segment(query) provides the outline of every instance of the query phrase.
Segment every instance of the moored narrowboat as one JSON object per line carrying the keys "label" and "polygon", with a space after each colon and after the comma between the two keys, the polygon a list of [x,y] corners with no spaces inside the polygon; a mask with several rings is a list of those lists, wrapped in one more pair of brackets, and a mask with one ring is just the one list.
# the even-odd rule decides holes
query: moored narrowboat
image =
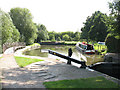
{"label": "moored narrowboat", "polygon": [[78,42],[76,45],[77,50],[81,51],[82,53],[89,54],[95,54],[95,51],[93,45],[89,44],[88,44],[84,42],[80,43],[82,42]]}

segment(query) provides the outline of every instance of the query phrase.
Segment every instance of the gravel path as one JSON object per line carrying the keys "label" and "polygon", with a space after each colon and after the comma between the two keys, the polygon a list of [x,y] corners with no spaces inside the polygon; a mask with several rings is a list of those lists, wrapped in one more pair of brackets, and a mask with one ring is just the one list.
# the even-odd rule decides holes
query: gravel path
{"label": "gravel path", "polygon": [[[91,77],[102,76],[106,77],[106,78],[111,80],[117,82],[116,79],[112,78],[108,76],[92,70],[84,69],[79,68],[71,65],[67,65],[66,63],[61,63],[63,62],[53,59],[47,58],[43,58],[45,61],[37,62],[27,66],[23,68],[19,68],[15,61],[14,56],[14,54],[9,54],[11,53],[3,55],[3,57],[0,61],[0,69],[2,69],[3,76],[2,77],[2,84],[3,88],[41,88],[45,88],[43,84],[41,83],[48,81],[52,81],[68,79],[86,78]],[[40,58],[42,57],[31,57],[33,58]],[[28,57],[27,55],[26,57]],[[30,57],[32,56],[28,56]],[[4,89],[6,90],[8,89]]]}

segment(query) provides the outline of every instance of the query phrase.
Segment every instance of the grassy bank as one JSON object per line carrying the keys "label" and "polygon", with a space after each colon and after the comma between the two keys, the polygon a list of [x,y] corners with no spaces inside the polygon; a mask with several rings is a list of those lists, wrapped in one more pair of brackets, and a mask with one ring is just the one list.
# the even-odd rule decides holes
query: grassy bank
{"label": "grassy bank", "polygon": [[24,67],[32,63],[38,62],[41,61],[45,61],[40,59],[36,59],[34,58],[35,59],[32,58],[20,57],[15,56],[15,59],[17,63],[20,67]]}
{"label": "grassy bank", "polygon": [[46,82],[42,83],[46,86],[45,87],[50,89],[51,88],[118,88],[119,87],[120,88],[120,86],[118,86],[118,84],[115,83],[106,79],[103,77],[96,77],[92,78],[84,78],[72,80],[66,80],[54,81]]}

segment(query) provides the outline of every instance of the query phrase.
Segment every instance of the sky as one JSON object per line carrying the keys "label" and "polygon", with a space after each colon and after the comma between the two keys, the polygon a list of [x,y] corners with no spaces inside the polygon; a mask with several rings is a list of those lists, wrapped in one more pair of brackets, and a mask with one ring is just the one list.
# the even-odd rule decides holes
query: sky
{"label": "sky", "polygon": [[21,8],[25,8],[29,9],[32,14],[33,18],[33,21],[38,24],[42,24],[45,25],[48,31],[64,32],[65,31],[74,31],[72,32],[80,31],[80,30],[83,26],[83,22],[85,22],[87,17],[93,15],[91,14],[98,10],[101,11],[103,13],[109,13],[109,9],[108,2],[112,1],[110,0],[0,0],[0,7],[3,11],[8,12],[9,12],[11,8],[19,7]]}

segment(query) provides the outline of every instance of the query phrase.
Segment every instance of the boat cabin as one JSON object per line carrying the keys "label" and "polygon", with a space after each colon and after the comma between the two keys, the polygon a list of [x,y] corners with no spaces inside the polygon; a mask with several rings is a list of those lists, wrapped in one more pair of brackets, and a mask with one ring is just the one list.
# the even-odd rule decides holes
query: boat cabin
{"label": "boat cabin", "polygon": [[85,42],[80,43],[79,41],[76,45],[77,48],[81,51],[87,54],[94,54],[95,52],[93,45],[85,43]]}

